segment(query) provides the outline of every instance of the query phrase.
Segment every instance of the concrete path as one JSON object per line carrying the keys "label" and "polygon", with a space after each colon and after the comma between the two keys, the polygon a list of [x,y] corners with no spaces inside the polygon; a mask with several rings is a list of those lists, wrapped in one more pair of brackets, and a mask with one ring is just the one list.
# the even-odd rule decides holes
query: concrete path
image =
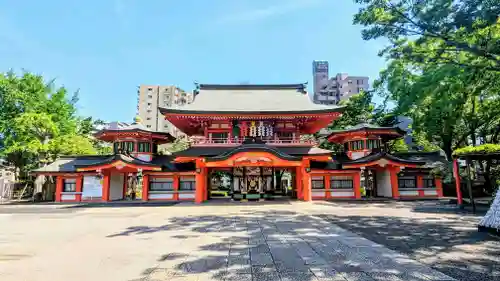
{"label": "concrete path", "polygon": [[427,281],[432,280],[455,280],[409,258],[312,215],[308,204],[298,203],[274,204],[232,204],[219,206],[211,205],[202,206],[186,205],[159,207],[68,209],[53,209],[49,212],[41,212],[34,208],[32,214],[24,208],[0,213],[0,280],[156,280],[340,280],[344,281],[381,280]]}

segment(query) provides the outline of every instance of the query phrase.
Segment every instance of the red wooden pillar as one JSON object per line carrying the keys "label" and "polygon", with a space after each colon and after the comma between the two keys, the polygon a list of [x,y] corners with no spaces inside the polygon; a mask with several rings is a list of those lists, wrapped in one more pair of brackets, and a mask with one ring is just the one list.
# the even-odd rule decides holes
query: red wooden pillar
{"label": "red wooden pillar", "polygon": [[354,193],[354,195],[356,199],[361,199],[361,182],[360,173],[362,172],[356,172],[353,177]]}
{"label": "red wooden pillar", "polygon": [[297,198],[299,200],[303,200],[303,192],[302,175],[302,167],[296,167],[296,174],[295,178],[296,182]]}
{"label": "red wooden pillar", "polygon": [[196,182],[195,199],[195,203],[199,204],[203,202],[205,197],[204,193],[205,193],[207,179],[206,178],[207,173],[206,172],[206,168],[202,165],[201,161],[197,160],[196,165],[196,177],[195,175]]}
{"label": "red wooden pillar", "polygon": [[105,172],[104,174],[103,172],[103,176],[102,193],[102,201],[106,201],[105,202],[109,201],[110,197],[110,176],[109,172]]}
{"label": "red wooden pillar", "polygon": [[443,196],[442,179],[438,177],[436,177],[435,180],[436,190],[438,198],[444,197]]}
{"label": "red wooden pillar", "polygon": [[312,187],[310,169],[310,164],[309,160],[303,160],[301,169],[302,177],[303,193],[303,197],[304,201],[311,201],[312,199]]}
{"label": "red wooden pillar", "polygon": [[325,175],[327,176],[324,176],[325,184],[325,188],[326,192],[325,197],[326,199],[330,199],[331,197],[331,180],[329,175]]}
{"label": "red wooden pillar", "polygon": [[302,180],[303,178],[303,193],[304,201],[311,201],[312,199],[311,177],[310,173],[306,172],[303,174]]}
{"label": "red wooden pillar", "polygon": [[390,177],[392,193],[393,199],[398,199],[400,198],[398,184],[398,177],[397,173],[399,172],[399,167],[390,167],[389,169],[390,173]]}
{"label": "red wooden pillar", "polygon": [[125,199],[127,195],[127,189],[128,175],[127,173],[123,173],[123,188],[122,199]]}
{"label": "red wooden pillar", "polygon": [[56,184],[55,197],[55,201],[57,202],[61,202],[61,198],[63,189],[63,177],[61,176],[56,176]]}
{"label": "red wooden pillar", "polygon": [[175,174],[173,180],[173,187],[174,191],[173,200],[179,200],[179,175]]}
{"label": "red wooden pillar", "polygon": [[425,195],[423,188],[424,188],[423,175],[419,174],[416,178],[417,182],[416,181],[418,192],[418,196],[420,197],[424,197]]}
{"label": "red wooden pillar", "polygon": [[80,174],[76,179],[76,192],[77,192],[75,196],[75,200],[77,201],[81,201],[82,195],[82,189],[83,179],[83,175]]}
{"label": "red wooden pillar", "polygon": [[142,188],[142,200],[144,201],[148,201],[149,199],[149,178],[150,176],[146,174],[147,175],[143,175]]}
{"label": "red wooden pillar", "polygon": [[460,180],[459,168],[457,159],[454,159],[453,162],[453,169],[455,180],[456,187],[457,201],[458,205],[462,205],[463,203],[462,195],[460,185],[461,185]]}

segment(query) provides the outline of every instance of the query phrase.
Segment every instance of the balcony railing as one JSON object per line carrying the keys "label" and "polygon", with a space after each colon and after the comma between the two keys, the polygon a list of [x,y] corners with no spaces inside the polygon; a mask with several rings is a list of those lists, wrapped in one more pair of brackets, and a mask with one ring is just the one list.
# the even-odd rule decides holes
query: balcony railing
{"label": "balcony railing", "polygon": [[[245,137],[220,138],[194,137],[190,141],[192,146],[234,146],[241,145],[245,141]],[[311,139],[300,139],[299,137],[293,138],[284,138],[272,137],[261,139],[265,144],[275,146],[309,146],[317,144],[315,140]]]}

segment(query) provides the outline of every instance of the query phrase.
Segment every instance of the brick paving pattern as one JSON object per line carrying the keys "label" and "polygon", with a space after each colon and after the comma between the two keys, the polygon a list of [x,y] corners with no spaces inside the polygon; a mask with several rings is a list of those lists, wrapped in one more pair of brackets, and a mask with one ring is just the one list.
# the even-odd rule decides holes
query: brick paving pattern
{"label": "brick paving pattern", "polygon": [[191,280],[299,280],[322,281],[331,280],[352,281],[373,280],[437,281],[454,279],[430,267],[311,214],[335,211],[335,207],[291,202],[287,204],[239,204],[194,206],[190,204],[166,207],[52,209],[41,212],[36,208],[5,211],[0,214],[0,224],[7,227],[0,232],[0,281],[16,280],[126,280],[130,281]]}

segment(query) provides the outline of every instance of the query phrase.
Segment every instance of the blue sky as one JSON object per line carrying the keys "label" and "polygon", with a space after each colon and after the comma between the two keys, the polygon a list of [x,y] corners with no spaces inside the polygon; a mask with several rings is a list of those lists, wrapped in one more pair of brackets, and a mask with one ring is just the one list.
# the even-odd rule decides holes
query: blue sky
{"label": "blue sky", "polygon": [[55,78],[58,85],[63,85],[71,91],[80,90],[79,114],[92,116],[109,121],[131,121],[135,115],[137,99],[137,86],[141,84],[174,84],[186,90],[192,91],[194,80],[203,83],[293,83],[309,81],[309,88],[312,84],[312,60],[328,60],[330,64],[330,74],[345,72],[355,75],[367,75],[373,81],[385,63],[376,53],[384,46],[379,42],[362,40],[360,33],[361,27],[352,25],[352,17],[358,8],[351,0],[135,0],[92,0],[82,1],[72,0],[16,1],[0,0],[0,71],[25,69],[43,75],[48,79]]}

